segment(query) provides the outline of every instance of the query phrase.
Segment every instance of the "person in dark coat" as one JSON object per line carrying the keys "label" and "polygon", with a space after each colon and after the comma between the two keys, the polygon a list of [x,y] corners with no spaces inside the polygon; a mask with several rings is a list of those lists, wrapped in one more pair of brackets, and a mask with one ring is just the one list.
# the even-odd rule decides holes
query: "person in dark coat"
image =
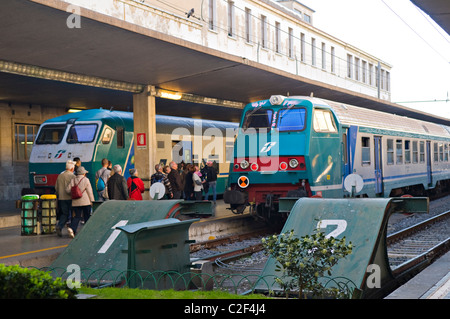
{"label": "person in dark coat", "polygon": [[186,165],[185,174],[185,182],[184,189],[185,199],[188,200],[194,200],[194,189],[192,175],[194,171],[194,167],[192,164],[188,164]]}
{"label": "person in dark coat", "polygon": [[122,169],[120,165],[114,165],[113,169],[114,173],[109,179],[107,183],[108,187],[108,191],[109,199],[112,200],[127,200],[128,198],[128,194],[127,183],[126,179],[122,176]]}
{"label": "person in dark coat", "polygon": [[173,161],[169,163],[171,170],[168,176],[172,189],[173,195],[173,199],[181,199],[182,196],[183,186],[181,181],[181,177],[177,169],[178,167],[177,163]]}

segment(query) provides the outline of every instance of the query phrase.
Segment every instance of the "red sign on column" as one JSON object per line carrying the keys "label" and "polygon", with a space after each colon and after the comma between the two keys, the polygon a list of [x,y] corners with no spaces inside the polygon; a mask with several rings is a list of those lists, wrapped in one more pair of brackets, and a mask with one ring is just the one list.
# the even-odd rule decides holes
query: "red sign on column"
{"label": "red sign on column", "polygon": [[146,134],[147,133],[137,133],[137,148],[140,149],[145,149],[147,147]]}

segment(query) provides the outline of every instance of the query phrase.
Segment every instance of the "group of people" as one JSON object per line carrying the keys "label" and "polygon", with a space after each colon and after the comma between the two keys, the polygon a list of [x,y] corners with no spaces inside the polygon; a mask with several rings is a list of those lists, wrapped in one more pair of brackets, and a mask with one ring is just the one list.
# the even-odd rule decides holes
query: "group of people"
{"label": "group of people", "polygon": [[[59,206],[58,216],[59,220],[56,226],[56,231],[58,236],[62,236],[62,230],[69,221],[68,232],[70,237],[74,238],[80,222],[83,218],[86,223],[91,215],[92,208],[92,204],[95,200],[94,195],[94,190],[89,180],[85,175],[89,172],[82,166],[79,158],[75,158],[74,161],[70,160],[66,162],[66,170],[59,175],[56,181],[55,188]],[[122,174],[122,167],[119,165],[113,165],[107,158],[102,159],[102,167],[95,173],[95,189],[97,192],[99,201],[104,201],[109,199],[122,200],[132,199],[137,200],[142,200],[142,194],[145,190],[143,181],[138,177],[138,173],[136,169],[130,169],[130,177],[126,181]],[[76,185],[81,193],[81,197],[77,198],[73,198],[72,191]]]}
{"label": "group of people", "polygon": [[164,184],[165,188],[165,199],[202,200],[203,193],[206,201],[209,197],[209,190],[212,191],[214,205],[216,203],[217,193],[216,194],[217,172],[211,161],[206,162],[206,166],[202,171],[197,164],[187,164],[181,163],[179,165],[173,161],[166,166],[159,164],[155,165],[155,172],[151,177],[151,183],[152,185],[157,182]]}

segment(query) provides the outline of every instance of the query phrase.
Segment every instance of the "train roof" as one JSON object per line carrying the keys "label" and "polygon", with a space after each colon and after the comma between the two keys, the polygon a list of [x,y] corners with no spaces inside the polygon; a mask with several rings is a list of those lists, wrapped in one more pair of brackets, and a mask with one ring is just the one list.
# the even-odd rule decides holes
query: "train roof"
{"label": "train roof", "polygon": [[[81,121],[90,121],[101,120],[112,126],[119,121],[123,122],[124,126],[128,127],[132,130],[133,120],[133,113],[131,112],[106,110],[102,109],[89,109],[74,113],[67,114],[44,121],[45,124],[66,122],[70,120]],[[156,115],[157,128],[157,132],[171,134],[176,129],[181,127],[188,129],[191,134],[193,134],[195,127],[200,127],[201,122],[202,133],[209,128],[216,128],[224,131],[227,128],[237,128],[239,124],[229,122],[187,118],[162,115]]]}
{"label": "train roof", "polygon": [[327,105],[331,107],[341,122],[341,124],[362,126],[382,130],[397,131],[414,134],[435,136],[447,138],[450,138],[450,127],[443,125],[411,118],[374,110],[336,102],[317,99],[312,102],[316,105]]}

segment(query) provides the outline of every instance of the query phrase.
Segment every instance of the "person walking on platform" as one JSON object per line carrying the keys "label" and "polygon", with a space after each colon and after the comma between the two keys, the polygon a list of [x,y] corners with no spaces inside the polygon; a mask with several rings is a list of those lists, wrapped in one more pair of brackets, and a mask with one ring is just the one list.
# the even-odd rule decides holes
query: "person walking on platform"
{"label": "person walking on platform", "polygon": [[184,190],[185,200],[194,200],[194,189],[193,180],[192,176],[194,172],[194,166],[191,164],[187,164],[186,167],[185,172],[186,170],[185,177],[185,181]]}
{"label": "person walking on platform", "polygon": [[169,163],[169,165],[171,170],[169,174],[168,175],[169,180],[171,184],[173,193],[173,199],[181,199],[183,190],[182,182],[181,181],[181,177],[177,169],[178,167],[177,163],[173,161]]}
{"label": "person walking on platform", "polygon": [[117,164],[113,166],[113,170],[114,174],[110,177],[107,183],[108,193],[109,199],[112,200],[127,200],[128,198],[127,183],[126,179],[122,176],[122,170],[121,166]]}
{"label": "person walking on platform", "polygon": [[69,229],[68,227],[69,236],[73,238],[77,232],[78,224],[83,216],[85,222],[87,222],[90,216],[92,208],[92,204],[95,200],[92,187],[88,178],[86,178],[86,174],[88,173],[82,165],[78,169],[78,175],[72,179],[66,188],[66,191],[72,193],[72,187],[77,185],[82,194],[80,198],[74,198],[72,194],[72,213],[73,217]]}
{"label": "person walking on platform", "polygon": [[205,164],[207,164],[206,171],[206,175],[205,179],[209,185],[208,191],[205,191],[205,200],[209,200],[209,190],[213,189],[212,190],[213,196],[213,201],[215,205],[216,203],[217,193],[216,189],[217,177],[217,172],[211,161],[209,161]]}
{"label": "person walking on platform", "polygon": [[58,236],[61,237],[62,235],[62,230],[69,218],[71,212],[72,204],[72,199],[70,193],[67,192],[66,189],[70,182],[75,178],[74,171],[74,167],[75,163],[70,160],[66,162],[66,170],[58,175],[55,186],[56,193],[58,200],[58,207],[60,214],[58,223],[56,226],[56,231]]}
{"label": "person walking on platform", "polygon": [[140,200],[142,200],[142,194],[145,190],[145,187],[143,181],[138,177],[138,173],[137,169],[130,169],[129,171],[131,176],[128,178],[127,182],[127,186],[129,197],[129,199]]}
{"label": "person walking on platform", "polygon": [[106,187],[108,179],[109,179],[110,175],[110,170],[108,170],[108,163],[109,163],[108,159],[104,158],[102,160],[102,168],[101,168],[97,171],[95,176],[96,186],[99,201],[106,201],[108,198],[107,187]]}

